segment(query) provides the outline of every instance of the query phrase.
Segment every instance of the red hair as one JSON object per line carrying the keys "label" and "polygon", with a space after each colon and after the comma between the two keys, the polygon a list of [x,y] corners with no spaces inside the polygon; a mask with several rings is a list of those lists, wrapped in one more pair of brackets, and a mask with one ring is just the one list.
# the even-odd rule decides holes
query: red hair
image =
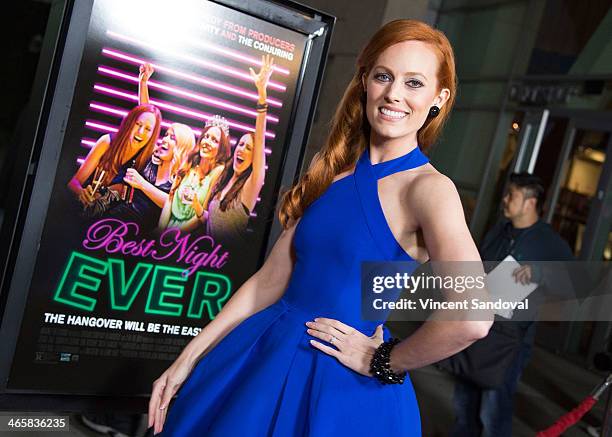
{"label": "red hair", "polygon": [[100,160],[100,167],[106,171],[103,181],[105,185],[109,184],[117,174],[121,166],[126,162],[127,158],[128,146],[132,136],[132,130],[138,118],[141,114],[149,112],[153,114],[155,118],[155,124],[152,134],[150,138],[141,150],[135,163],[135,168],[141,174],[152,153],[159,136],[161,127],[161,114],[158,108],[153,105],[147,104],[145,105],[139,105],[130,110],[123,119],[117,133],[113,136],[108,149],[102,156]]}
{"label": "red hair", "polygon": [[453,106],[456,90],[456,80],[454,56],[451,45],[443,33],[422,22],[413,20],[396,20],[388,23],[376,32],[358,56],[355,73],[345,92],[332,120],[330,132],[322,149],[316,154],[310,167],[297,183],[282,196],[279,219],[283,227],[287,228],[291,221],[301,217],[305,209],[327,189],[335,176],[353,167],[369,142],[370,126],[365,113],[366,97],[362,82],[362,77],[367,77],[381,53],[391,46],[404,41],[419,41],[429,44],[435,51],[439,62],[437,76],[439,90],[446,88],[450,90],[450,96],[437,117],[428,119],[416,134],[420,148],[426,152],[436,140]]}

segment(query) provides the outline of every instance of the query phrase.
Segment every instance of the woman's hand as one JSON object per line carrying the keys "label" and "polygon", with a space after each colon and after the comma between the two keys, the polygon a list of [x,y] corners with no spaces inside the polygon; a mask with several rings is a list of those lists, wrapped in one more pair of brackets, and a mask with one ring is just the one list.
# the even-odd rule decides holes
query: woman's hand
{"label": "woman's hand", "polygon": [[179,357],[154,383],[148,410],[148,427],[154,426],[154,434],[161,433],[166,417],[169,403],[180,387],[190,374],[193,368],[193,363],[186,359]]}
{"label": "woman's hand", "polygon": [[153,66],[149,63],[145,63],[139,66],[139,80],[142,81],[148,81],[154,72],[155,71]]}
{"label": "woman's hand", "polygon": [[262,65],[259,73],[255,73],[253,69],[249,67],[250,74],[253,79],[257,89],[260,103],[265,103],[267,95],[266,91],[268,82],[272,73],[273,73],[274,61],[271,56],[267,54],[262,56]]}
{"label": "woman's hand", "polygon": [[126,174],[122,180],[132,187],[136,189],[142,190],[145,180],[138,172],[138,171],[133,168],[128,168]]}
{"label": "woman's hand", "polygon": [[80,190],[78,194],[78,199],[84,207],[88,207],[93,203],[100,197],[100,193],[95,193],[91,184]]}
{"label": "woman's hand", "polygon": [[365,376],[372,376],[370,372],[370,363],[375,351],[384,341],[382,324],[377,327],[373,335],[369,337],[365,335],[356,329],[334,319],[321,318],[317,318],[312,322],[305,322],[310,329],[306,331],[311,335],[333,345],[335,348],[314,340],[310,341],[311,345],[325,353],[336,358],[345,366]]}
{"label": "woman's hand", "polygon": [[195,212],[196,216],[200,219],[204,213],[204,208],[200,202],[197,196],[198,195],[194,195],[191,205]]}

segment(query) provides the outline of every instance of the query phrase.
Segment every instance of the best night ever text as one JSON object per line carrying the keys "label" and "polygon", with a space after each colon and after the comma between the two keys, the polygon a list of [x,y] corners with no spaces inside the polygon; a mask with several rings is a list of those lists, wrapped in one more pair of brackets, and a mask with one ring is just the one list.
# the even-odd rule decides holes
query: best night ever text
{"label": "best night ever text", "polygon": [[[230,297],[231,283],[227,276],[212,272],[197,271],[202,267],[218,269],[227,263],[230,255],[209,236],[193,236],[178,229],[166,229],[158,239],[138,238],[139,227],[136,223],[107,218],[96,222],[90,226],[83,242],[83,248],[92,251],[103,251],[116,257],[103,260],[75,251],[71,254],[54,295],[54,301],[82,310],[93,311],[97,302],[95,295],[99,290],[103,280],[107,281],[112,311],[129,311],[134,301],[143,288],[149,288],[144,312],[167,316],[201,318],[205,308],[211,320],[221,309],[223,303]],[[189,266],[185,268],[140,262],[128,273],[124,261],[125,255],[155,261],[171,261]],[[184,298],[187,282],[193,275],[194,279],[186,314],[184,303],[177,302]]]}

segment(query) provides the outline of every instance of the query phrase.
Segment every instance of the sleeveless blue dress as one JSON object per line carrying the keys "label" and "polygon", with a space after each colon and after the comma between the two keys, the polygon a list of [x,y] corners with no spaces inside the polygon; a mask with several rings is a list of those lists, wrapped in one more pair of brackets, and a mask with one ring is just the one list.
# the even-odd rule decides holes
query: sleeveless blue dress
{"label": "sleeveless blue dress", "polygon": [[[279,301],[244,320],[200,360],[178,392],[164,425],[162,436],[268,436],[281,437],[345,435],[350,436],[421,436],[420,417],[416,397],[409,378],[401,385],[383,385],[377,379],[359,374],[308,343],[313,337],[306,332],[305,322],[320,316],[337,319],[371,336],[382,321],[366,321],[361,318],[360,269],[362,261],[386,260],[412,261],[391,233],[379,201],[377,180],[391,174],[423,165],[429,161],[418,147],[402,156],[372,166],[367,149],[359,159],[353,174],[336,181],[305,211],[296,228],[293,242],[296,258],[288,289]],[[389,331],[384,327],[384,338],[389,339]]]}

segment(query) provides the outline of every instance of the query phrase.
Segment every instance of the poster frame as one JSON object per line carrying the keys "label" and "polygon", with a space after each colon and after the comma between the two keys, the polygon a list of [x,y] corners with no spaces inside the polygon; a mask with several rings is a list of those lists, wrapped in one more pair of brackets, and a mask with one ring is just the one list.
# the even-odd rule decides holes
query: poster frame
{"label": "poster frame", "polygon": [[[94,0],[53,0],[29,102],[21,117],[20,128],[21,134],[14,139],[14,150],[18,151],[5,215],[0,232],[0,411],[55,411],[72,412],[97,411],[146,412],[148,399],[142,396],[56,395],[38,392],[18,393],[7,391],[6,387],[27,298],[27,291],[34,273],[34,265],[52,191],[52,185],[59,162],[62,140],[70,112]],[[213,0],[216,3],[301,33],[309,37],[298,81],[296,99],[290,121],[282,167],[274,192],[278,193],[280,188],[290,186],[299,175],[321,85],[335,21],[335,17],[289,0]],[[281,226],[272,209],[257,266],[261,266],[281,231]]]}

